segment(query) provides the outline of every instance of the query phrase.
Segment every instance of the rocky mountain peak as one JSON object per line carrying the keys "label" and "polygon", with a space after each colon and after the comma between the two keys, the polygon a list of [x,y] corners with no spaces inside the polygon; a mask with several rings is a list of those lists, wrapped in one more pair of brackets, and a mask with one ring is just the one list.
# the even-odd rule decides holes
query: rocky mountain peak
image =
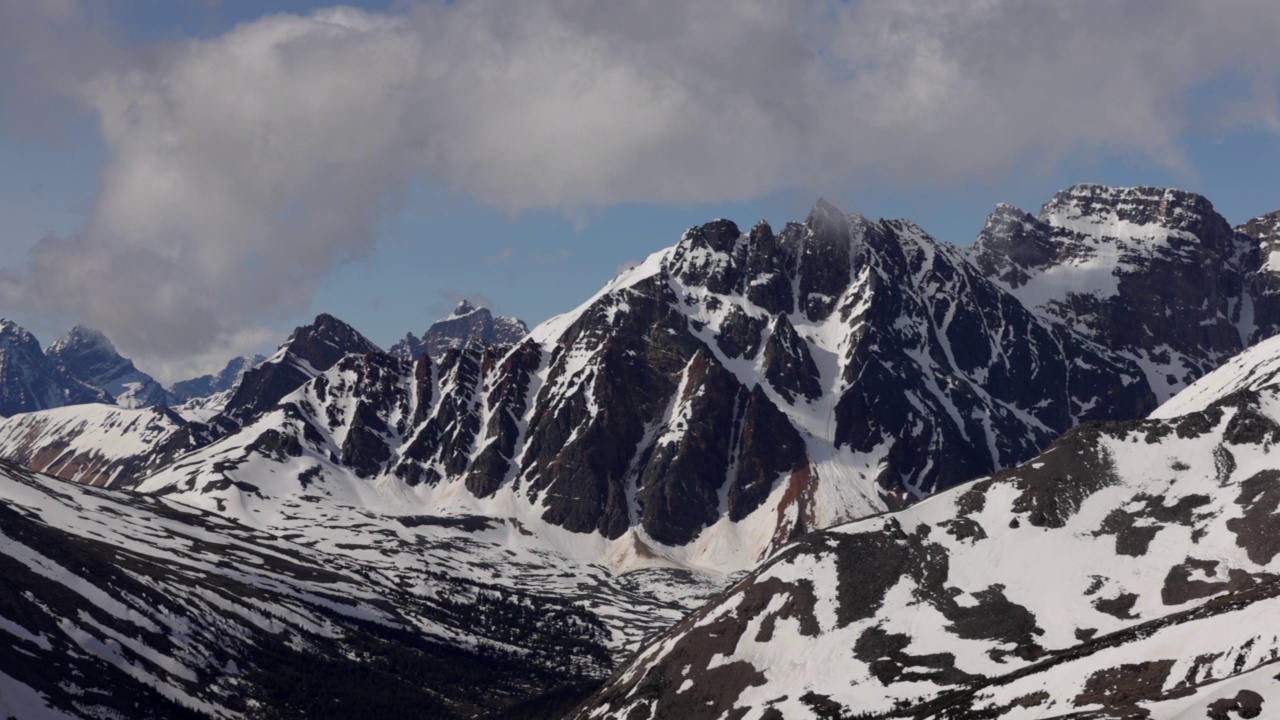
{"label": "rocky mountain peak", "polygon": [[54,341],[47,350],[50,355],[58,355],[70,352],[80,352],[99,351],[113,354],[117,352],[114,345],[105,334],[98,330],[77,324],[70,329],[67,334]]}
{"label": "rocky mountain peak", "polygon": [[463,348],[473,344],[484,346],[516,343],[528,333],[528,328],[523,321],[512,317],[496,316],[487,308],[477,306],[464,299],[458,304],[450,315],[435,322],[419,337],[410,332],[389,349],[389,354],[406,359],[414,359],[425,353],[433,357],[440,357],[450,349]]}
{"label": "rocky mountain peak", "polygon": [[238,424],[275,405],[280,399],[317,375],[327,370],[348,354],[381,353],[380,348],[348,324],[327,313],[320,313],[310,325],[298,326],[272,357],[245,373],[228,400],[224,414]]}
{"label": "rocky mountain peak", "polygon": [[0,318],[0,343],[7,345],[19,345],[24,346],[35,342],[38,350],[38,343],[30,332],[13,321],[6,318]]}
{"label": "rocky mountain peak", "polygon": [[348,353],[380,352],[380,348],[344,321],[326,313],[320,313],[311,324],[297,327],[278,351],[276,357],[288,356],[295,360],[302,360],[318,370],[329,368]]}
{"label": "rocky mountain peak", "polygon": [[65,373],[56,363],[41,350],[40,344],[32,333],[7,318],[0,318],[0,416],[8,416],[19,413],[73,404],[107,402],[111,400],[107,393],[96,387],[90,387]]}
{"label": "rocky mountain peak", "polygon": [[173,399],[155,379],[136,368],[132,361],[120,355],[111,341],[101,331],[76,324],[69,332],[51,345],[46,354],[69,376],[87,385],[103,389],[122,407],[145,407],[170,403]]}
{"label": "rocky mountain peak", "polygon": [[1280,242],[1280,211],[1276,211],[1252,219],[1238,227],[1237,231],[1261,241],[1264,246],[1269,247]]}
{"label": "rocky mountain peak", "polygon": [[842,236],[849,236],[849,217],[842,211],[831,203],[824,199],[819,199],[811,210],[804,223],[816,234],[830,234]]}
{"label": "rocky mountain peak", "polygon": [[209,374],[175,383],[169,390],[180,403],[194,399],[207,397],[230,390],[249,369],[263,362],[266,358],[260,354],[252,357],[244,356],[233,358],[217,374]]}
{"label": "rocky mountain peak", "polygon": [[1080,184],[1059,192],[1042,207],[1039,218],[1053,224],[1071,227],[1082,220],[1094,225],[1109,224],[1114,226],[1112,232],[1120,236],[1160,238],[1162,234],[1149,228],[1161,228],[1167,231],[1181,231],[1207,241],[1231,235],[1229,224],[1218,214],[1209,200],[1198,194],[1175,189],[1143,186],[1135,187],[1114,187],[1092,184]]}
{"label": "rocky mountain peak", "polygon": [[1141,364],[1158,399],[1165,400],[1251,341],[1270,334],[1280,316],[1280,302],[1270,305],[1258,302],[1264,293],[1253,276],[1258,269],[1258,243],[1233,229],[1205,197],[1181,190],[1147,187],[1117,188],[1085,184],[1058,192],[1035,217],[1008,206],[997,207],[969,254],[983,273],[1013,293],[1024,305]]}

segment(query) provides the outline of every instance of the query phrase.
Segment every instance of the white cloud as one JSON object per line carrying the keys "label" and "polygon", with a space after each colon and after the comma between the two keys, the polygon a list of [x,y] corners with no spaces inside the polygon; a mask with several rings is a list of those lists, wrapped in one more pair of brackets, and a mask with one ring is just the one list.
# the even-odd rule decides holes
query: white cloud
{"label": "white cloud", "polygon": [[[1185,134],[1191,126],[1240,123],[1276,130],[1280,6],[1270,0],[1199,1],[867,0],[656,0],[644,4],[567,0],[465,0],[412,6],[401,15],[384,15],[345,8],[261,18],[217,37],[125,52],[47,32],[59,51],[20,49],[47,86],[69,89],[96,114],[111,157],[91,217],[81,234],[39,243],[28,267],[7,273],[1,286],[8,304],[68,314],[105,330],[121,348],[148,362],[179,362],[223,352],[261,336],[260,325],[304,308],[320,278],[338,263],[370,253],[381,223],[415,177],[430,175],[507,212],[549,207],[570,213],[621,202],[686,203],[755,197],[782,188],[882,182],[917,188],[996,179],[1023,161],[1052,163],[1081,150],[1130,153],[1177,167]],[[1209,108],[1195,105],[1196,91],[1224,78],[1239,90]],[[75,6],[64,2],[48,27],[75,16]]]}

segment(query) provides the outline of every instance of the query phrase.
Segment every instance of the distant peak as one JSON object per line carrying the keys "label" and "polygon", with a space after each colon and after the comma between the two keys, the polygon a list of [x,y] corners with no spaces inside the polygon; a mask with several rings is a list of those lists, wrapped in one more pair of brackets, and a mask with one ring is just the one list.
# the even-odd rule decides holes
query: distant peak
{"label": "distant peak", "polygon": [[1142,204],[1158,206],[1167,214],[1178,210],[1193,211],[1201,214],[1212,213],[1214,208],[1208,199],[1199,194],[1174,188],[1147,186],[1119,187],[1088,183],[1082,183],[1070,187],[1055,194],[1045,209],[1066,206],[1105,206],[1116,207],[1125,205]]}
{"label": "distant peak", "polygon": [[819,216],[834,216],[843,218],[845,213],[824,198],[819,198],[815,203],[810,213],[810,217]]}
{"label": "distant peak", "polygon": [[312,324],[313,327],[340,326],[346,326],[346,323],[345,323],[334,316],[327,313],[320,313],[315,318]]}
{"label": "distant peak", "polygon": [[459,316],[469,314],[475,311],[476,307],[467,300],[463,299],[458,303],[453,312],[453,316]]}
{"label": "distant peak", "polygon": [[1093,184],[1080,184],[1059,192],[1041,208],[1038,219],[1053,225],[1071,225],[1122,222],[1134,227],[1143,226],[1159,230],[1139,232],[1142,237],[1159,237],[1169,231],[1189,233],[1205,241],[1231,233],[1227,221],[1218,214],[1209,200],[1196,193],[1176,189],[1146,186],[1116,187]]}
{"label": "distant peak", "polygon": [[100,346],[114,350],[114,346],[110,341],[105,334],[98,330],[78,324],[75,324],[59,342],[66,341],[66,344]]}
{"label": "distant peak", "polygon": [[805,223],[816,233],[824,233],[833,232],[839,234],[847,234],[850,227],[850,219],[839,209],[825,199],[820,198],[813,207]]}

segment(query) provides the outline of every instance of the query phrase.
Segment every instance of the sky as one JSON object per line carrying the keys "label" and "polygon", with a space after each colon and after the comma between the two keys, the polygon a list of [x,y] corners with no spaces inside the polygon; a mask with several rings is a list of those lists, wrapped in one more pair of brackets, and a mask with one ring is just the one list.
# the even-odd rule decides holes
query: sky
{"label": "sky", "polygon": [[941,240],[968,245],[999,201],[1034,211],[1056,191],[1078,182],[1178,187],[1202,193],[1234,224],[1280,207],[1280,5],[1263,0],[657,0],[637,4],[593,0],[382,0],[341,5],[292,0],[0,0],[0,313],[31,329],[46,346],[75,322],[103,330],[123,353],[165,383],[217,369],[231,356],[269,349],[321,311],[337,315],[385,347],[409,331],[418,333],[464,298],[534,324],[578,305],[625,266],[675,243],[686,228],[724,216],[745,226],[802,220],[818,197],[870,217],[907,217]]}

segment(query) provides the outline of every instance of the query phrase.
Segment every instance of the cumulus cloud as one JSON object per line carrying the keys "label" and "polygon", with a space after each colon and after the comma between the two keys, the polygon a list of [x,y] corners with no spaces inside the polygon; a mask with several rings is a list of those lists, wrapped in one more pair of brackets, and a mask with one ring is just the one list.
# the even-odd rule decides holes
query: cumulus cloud
{"label": "cumulus cloud", "polygon": [[[1052,163],[1081,151],[1129,153],[1177,168],[1186,135],[1192,128],[1239,124],[1278,129],[1280,7],[1271,0],[1167,0],[1040,2],[1025,0],[656,0],[644,4],[569,0],[462,0],[407,5],[390,15],[337,7],[304,15],[272,14],[215,37],[145,48],[105,47],[52,33],[57,53],[40,44],[18,48],[45,84],[81,102],[95,114],[110,156],[91,215],[81,233],[36,244],[28,266],[5,272],[0,287],[6,303],[74,316],[100,328],[134,356],[171,367],[260,341],[262,324],[305,308],[320,278],[335,265],[371,252],[381,224],[416,177],[430,176],[506,212],[551,208],[570,213],[621,202],[679,203],[748,199],[783,188],[888,183],[910,188],[992,180],[1025,162]],[[48,28],[76,17],[76,4],[60,0]],[[1207,84],[1229,81],[1209,106],[1195,101]]]}

